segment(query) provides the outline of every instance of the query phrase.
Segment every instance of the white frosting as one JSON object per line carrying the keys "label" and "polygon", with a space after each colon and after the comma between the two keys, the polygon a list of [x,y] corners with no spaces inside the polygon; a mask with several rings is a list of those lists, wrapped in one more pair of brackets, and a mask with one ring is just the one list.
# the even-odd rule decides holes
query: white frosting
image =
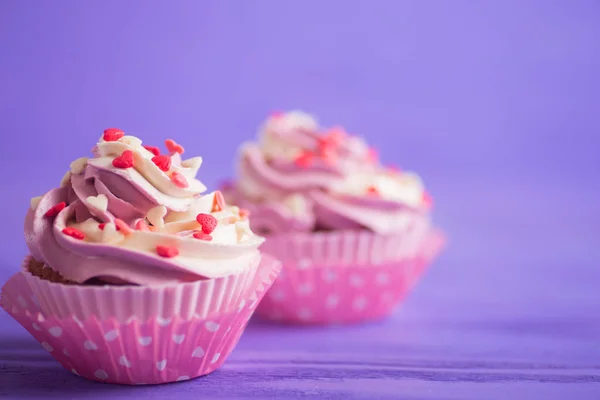
{"label": "white frosting", "polygon": [[400,202],[415,208],[422,206],[424,189],[421,179],[415,173],[401,173],[378,170],[353,174],[349,176],[344,180],[332,185],[330,189],[332,193],[357,197],[364,197],[368,192],[371,187],[376,189],[378,196],[385,200]]}
{"label": "white frosting", "polygon": [[277,157],[292,160],[296,158],[300,153],[302,149],[287,140],[285,134],[291,131],[299,130],[314,131],[318,130],[318,121],[312,116],[301,111],[292,111],[281,115],[273,116],[266,120],[262,127],[259,130],[258,135],[259,141],[263,154],[268,159]]}

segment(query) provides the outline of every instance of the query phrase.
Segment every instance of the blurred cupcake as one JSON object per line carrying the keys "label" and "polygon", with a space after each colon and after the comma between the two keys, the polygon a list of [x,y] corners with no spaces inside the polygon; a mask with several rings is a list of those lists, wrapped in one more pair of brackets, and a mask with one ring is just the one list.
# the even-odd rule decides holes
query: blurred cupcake
{"label": "blurred cupcake", "polygon": [[295,111],[271,116],[260,129],[258,141],[241,145],[237,167],[237,180],[223,188],[225,197],[247,210],[252,215],[251,228],[268,239],[261,249],[282,261],[283,271],[257,310],[258,315],[271,320],[294,323],[355,322],[379,318],[389,314],[405,295],[443,245],[443,236],[433,228],[430,219],[432,201],[417,175],[381,165],[377,153],[358,137],[349,135],[341,128],[322,129],[311,115]]}
{"label": "blurred cupcake", "polygon": [[183,147],[171,140],[166,141],[166,155],[117,129],[107,129],[93,150],[93,158],[81,158],[74,161],[59,187],[33,199],[25,221],[25,235],[30,254],[24,261],[21,272],[14,275],[2,289],[1,305],[39,341],[46,350],[67,369],[88,379],[125,384],[153,384],[184,380],[210,373],[223,363],[239,339],[254,309],[278,272],[280,264],[268,256],[262,257],[258,249],[264,239],[251,232],[248,219],[237,207],[227,206],[220,192],[202,195],[206,188],[195,176],[203,160],[199,157],[182,160]]}

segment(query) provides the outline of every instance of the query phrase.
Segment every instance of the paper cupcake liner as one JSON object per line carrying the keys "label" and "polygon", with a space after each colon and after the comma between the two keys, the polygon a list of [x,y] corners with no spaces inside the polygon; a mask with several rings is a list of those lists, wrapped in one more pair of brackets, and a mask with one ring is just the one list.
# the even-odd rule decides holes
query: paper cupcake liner
{"label": "paper cupcake liner", "polygon": [[[92,303],[77,308],[66,306],[49,307],[47,302],[56,299],[67,300],[68,293],[57,297],[58,287],[42,290],[43,282],[31,283],[40,279],[23,272],[15,274],[2,289],[0,305],[27,330],[64,367],[75,374],[92,380],[123,384],[157,384],[185,380],[208,374],[221,366],[235,346],[255,308],[280,271],[280,262],[264,255],[259,266],[253,268],[255,272],[246,278],[247,285],[241,291],[244,295],[229,296],[224,292],[232,286],[217,283],[210,285],[180,284],[170,288],[144,288],[137,297],[125,295],[111,288],[79,287],[92,290],[94,295],[71,292],[78,296],[71,301],[86,301]],[[147,306],[122,305],[129,313],[138,308],[143,314],[129,314],[127,319],[109,315],[109,311],[117,306],[118,301],[149,301]],[[181,310],[197,310],[193,312],[177,312],[177,305],[159,307],[178,298]],[[207,299],[206,294],[200,292],[212,288],[211,296],[222,298],[216,303],[211,297],[206,305],[201,303]],[[67,310],[85,311],[85,314],[66,315]],[[68,285],[52,284],[67,289],[73,289]],[[216,280],[231,281],[230,276]],[[181,293],[173,296],[168,289]],[[123,297],[111,299],[114,295]],[[105,308],[103,302],[109,303]]]}
{"label": "paper cupcake liner", "polygon": [[64,317],[76,316],[80,321],[92,316],[100,320],[113,318],[120,322],[127,322],[132,316],[144,322],[153,317],[171,318],[177,316],[185,320],[193,318],[206,318],[215,313],[222,314],[235,310],[238,304],[250,294],[260,282],[259,266],[260,258],[256,258],[240,273],[219,278],[180,284],[148,287],[140,286],[100,286],[66,285],[41,279],[29,273],[27,267],[31,259],[27,256],[23,263],[21,274],[33,292],[43,314]]}
{"label": "paper cupcake liner", "polygon": [[[445,243],[444,235],[436,230],[429,230],[420,240],[408,256],[377,264],[373,263],[373,249],[367,246],[375,246],[379,243],[386,243],[387,238],[371,237],[358,233],[336,233],[317,236],[312,243],[308,238],[290,236],[285,240],[281,238],[264,250],[285,259],[282,272],[257,309],[257,315],[268,320],[287,323],[312,324],[347,323],[378,319],[390,314],[410,290],[426,268],[440,251]],[[349,248],[359,241],[363,247],[349,253],[355,258],[351,258],[346,254],[340,253],[340,249]],[[334,261],[340,256],[338,263]]]}
{"label": "paper cupcake liner", "polygon": [[343,266],[370,265],[377,266],[393,261],[415,257],[432,229],[428,217],[415,214],[407,229],[395,234],[382,235],[373,233],[369,231],[340,231],[290,234],[269,236],[267,241],[262,245],[261,250],[272,255],[281,261],[286,269],[293,268],[304,268],[311,265],[345,267]]}

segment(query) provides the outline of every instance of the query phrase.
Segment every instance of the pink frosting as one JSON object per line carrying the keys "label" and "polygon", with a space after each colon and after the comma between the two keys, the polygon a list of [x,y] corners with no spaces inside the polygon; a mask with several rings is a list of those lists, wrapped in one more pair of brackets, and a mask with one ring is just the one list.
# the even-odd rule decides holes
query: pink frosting
{"label": "pink frosting", "polygon": [[405,230],[415,216],[427,218],[430,206],[420,180],[416,175],[391,170],[380,163],[375,154],[360,138],[348,135],[339,128],[329,129],[320,128],[312,117],[300,112],[292,112],[269,118],[261,129],[258,142],[244,144],[240,149],[237,180],[222,189],[229,200],[249,209],[252,214],[252,228],[258,232],[275,234],[296,231],[356,229],[365,229],[384,234]]}

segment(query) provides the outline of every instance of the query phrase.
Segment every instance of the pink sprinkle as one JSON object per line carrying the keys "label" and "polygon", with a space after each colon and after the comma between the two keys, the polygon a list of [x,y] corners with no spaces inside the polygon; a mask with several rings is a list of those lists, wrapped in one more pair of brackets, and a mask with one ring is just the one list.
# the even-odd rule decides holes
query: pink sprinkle
{"label": "pink sprinkle", "polygon": [[309,167],[312,163],[315,155],[308,151],[305,151],[299,155],[295,160],[295,164],[301,167],[305,168]]}
{"label": "pink sprinkle", "polygon": [[380,194],[378,190],[375,186],[369,186],[367,189],[367,194],[374,196],[379,196]]}
{"label": "pink sprinkle", "polygon": [[212,208],[211,212],[216,212],[223,211],[225,207],[225,201],[221,191],[218,190],[214,192],[214,196]]}
{"label": "pink sprinkle", "polygon": [[182,174],[175,171],[171,174],[171,179],[173,183],[177,186],[181,188],[188,188],[189,186],[187,179]]}
{"label": "pink sprinkle", "polygon": [[176,153],[183,154],[184,152],[184,148],[173,140],[172,139],[168,139],[166,140],[165,141],[165,145],[167,149],[170,153]]}
{"label": "pink sprinkle", "polygon": [[249,210],[242,208],[239,211],[239,215],[241,219],[245,219],[249,217],[250,215],[250,214]]}
{"label": "pink sprinkle", "polygon": [[116,218],[115,218],[114,222],[117,229],[117,230],[122,232],[125,236],[130,236],[133,232],[133,231],[128,224],[126,224],[123,220]]}
{"label": "pink sprinkle", "polygon": [[172,258],[178,255],[179,255],[179,251],[176,247],[172,246],[157,245],[156,247],[156,251],[159,256],[166,258]]}
{"label": "pink sprinkle", "polygon": [[145,231],[149,232],[151,231],[149,226],[142,220],[138,220],[135,225],[136,230],[141,231]]}
{"label": "pink sprinkle", "polygon": [[212,236],[201,231],[196,231],[193,233],[193,237],[200,240],[208,241],[212,241]]}

